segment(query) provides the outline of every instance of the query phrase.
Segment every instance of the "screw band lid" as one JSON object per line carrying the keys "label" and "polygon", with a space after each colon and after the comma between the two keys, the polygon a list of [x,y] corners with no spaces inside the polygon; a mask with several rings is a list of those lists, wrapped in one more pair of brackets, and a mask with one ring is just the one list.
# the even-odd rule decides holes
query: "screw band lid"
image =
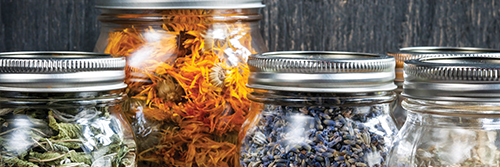
{"label": "screw band lid", "polygon": [[408,60],[430,57],[445,57],[454,56],[477,57],[489,57],[500,56],[500,50],[484,48],[468,47],[444,47],[427,46],[423,47],[410,47],[400,48],[400,51],[395,53],[388,53],[388,55],[395,57],[396,63],[396,77],[395,82],[403,82],[404,77],[403,74],[403,70],[404,62]]}
{"label": "screw band lid", "polygon": [[262,8],[265,6],[262,2],[262,0],[100,0],[96,2],[96,8],[107,9],[136,9],[140,10],[155,9],[241,9],[258,8]]}
{"label": "screw band lid", "polygon": [[123,81],[125,77],[124,70],[126,63],[124,58],[114,58],[106,54],[83,52],[8,52],[4,53],[0,53],[0,91],[38,92],[72,92],[116,90],[125,88],[126,86]]}
{"label": "screw band lid", "polygon": [[424,58],[406,61],[404,68],[405,72],[405,78],[403,95],[412,98],[432,100],[463,101],[500,101],[500,57],[479,57],[457,56],[451,57],[436,57]]}
{"label": "screw band lid", "polygon": [[272,52],[254,55],[249,58],[248,63],[250,67],[251,73],[248,86],[251,88],[260,89],[286,91],[313,92],[327,92],[348,93],[364,92],[393,91],[396,87],[393,82],[394,78],[394,69],[395,63],[393,57],[383,55],[349,52],[309,52]]}

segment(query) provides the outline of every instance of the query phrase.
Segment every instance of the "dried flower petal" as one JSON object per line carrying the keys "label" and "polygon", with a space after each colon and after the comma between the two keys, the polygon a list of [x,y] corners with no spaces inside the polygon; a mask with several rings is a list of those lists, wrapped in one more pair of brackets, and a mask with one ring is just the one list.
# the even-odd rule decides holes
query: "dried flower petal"
{"label": "dried flower petal", "polygon": [[217,65],[211,68],[210,77],[211,82],[214,86],[222,88],[225,84],[226,74],[227,76],[227,71],[222,65],[218,64]]}
{"label": "dried flower petal", "polygon": [[[210,19],[212,10],[165,10],[164,24],[160,27],[151,27],[144,30],[132,27],[110,33],[109,43],[106,49],[106,53],[124,56],[131,60],[131,58],[145,53],[145,48],[151,48],[143,61],[136,65],[128,67],[127,78],[129,97],[135,99],[131,109],[123,110],[131,112],[127,114],[132,123],[137,134],[141,134],[139,145],[144,141],[152,141],[151,136],[160,140],[158,145],[151,147],[151,142],[144,143],[143,148],[139,148],[139,160],[164,164],[168,166],[236,166],[238,162],[237,144],[238,134],[248,112],[250,101],[246,96],[250,90],[245,86],[249,73],[248,67],[244,63],[249,55],[257,53],[251,48],[251,30],[248,23],[218,23],[217,27],[224,30],[227,37],[215,39],[208,29],[210,25],[215,26]],[[145,32],[156,34],[161,39],[153,41],[144,37]],[[229,60],[226,53],[230,50],[239,53]],[[137,133],[142,129],[158,132],[152,133]],[[238,42],[238,48],[233,46],[232,42]],[[138,101],[142,103],[139,108],[135,105]],[[150,125],[152,123],[158,124],[157,126]],[[156,127],[162,130],[154,129]]]}

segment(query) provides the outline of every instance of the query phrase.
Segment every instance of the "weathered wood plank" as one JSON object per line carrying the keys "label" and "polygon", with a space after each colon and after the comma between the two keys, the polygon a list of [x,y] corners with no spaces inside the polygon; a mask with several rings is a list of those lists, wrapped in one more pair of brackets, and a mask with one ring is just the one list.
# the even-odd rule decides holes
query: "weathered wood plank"
{"label": "weathered wood plank", "polygon": [[[400,47],[437,45],[442,46],[472,46],[479,47],[500,48],[500,3],[494,0],[435,1],[429,0],[265,0],[267,7],[261,10],[263,17],[261,24],[261,32],[270,50],[336,50],[383,53],[395,50]],[[100,24],[97,18],[99,11],[93,7],[96,0],[1,0],[0,5],[0,51],[35,50],[71,50],[92,51],[100,31]]]}
{"label": "weathered wood plank", "polygon": [[98,28],[99,24],[96,18],[99,10],[92,8],[96,0],[48,0],[44,1],[34,0],[4,0],[0,2],[0,40],[0,51],[40,50],[75,50],[92,51],[99,32]]}

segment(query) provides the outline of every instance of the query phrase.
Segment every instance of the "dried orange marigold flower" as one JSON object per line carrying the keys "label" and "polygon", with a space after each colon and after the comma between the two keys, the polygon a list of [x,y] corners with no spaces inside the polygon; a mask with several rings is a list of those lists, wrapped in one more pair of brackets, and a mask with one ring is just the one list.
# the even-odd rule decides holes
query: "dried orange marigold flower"
{"label": "dried orange marigold flower", "polygon": [[225,80],[227,76],[228,71],[222,66],[222,65],[218,64],[217,65],[211,68],[210,77],[211,82],[213,85],[221,88],[225,86]]}
{"label": "dried orange marigold flower", "polygon": [[[129,67],[127,73],[128,92],[130,109],[124,110],[135,131],[138,145],[139,160],[143,166],[216,167],[231,167],[239,165],[238,146],[238,134],[249,110],[250,102],[246,95],[251,91],[246,86],[249,70],[246,64],[246,60],[249,55],[258,53],[262,51],[253,47],[256,43],[252,39],[252,34],[259,31],[254,29],[254,23],[244,22],[227,22],[213,21],[214,17],[213,10],[162,10],[164,21],[162,25],[147,27],[132,27],[117,29],[110,33],[106,53],[127,57]],[[242,11],[236,10],[223,10],[224,17],[231,17],[230,11],[237,13]]]}

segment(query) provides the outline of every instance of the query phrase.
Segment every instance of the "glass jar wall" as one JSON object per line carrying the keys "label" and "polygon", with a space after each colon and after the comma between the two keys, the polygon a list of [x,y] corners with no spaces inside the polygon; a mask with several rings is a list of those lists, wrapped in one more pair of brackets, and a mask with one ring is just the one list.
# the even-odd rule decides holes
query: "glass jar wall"
{"label": "glass jar wall", "polygon": [[389,154],[388,166],[401,167],[425,167],[429,166],[440,167],[470,167],[474,166],[489,167],[500,165],[499,137],[500,127],[500,100],[497,77],[500,66],[498,57],[484,57],[456,56],[455,57],[425,58],[405,62],[405,81],[403,96],[408,97],[401,104],[409,112],[404,126],[400,130],[395,140],[394,145]]}
{"label": "glass jar wall", "polygon": [[500,56],[500,50],[490,49],[485,48],[465,47],[442,47],[424,46],[422,47],[412,47],[400,48],[399,52],[395,53],[388,53],[388,55],[394,56],[396,60],[396,73],[395,84],[399,87],[396,91],[398,94],[398,102],[396,108],[392,114],[399,129],[402,127],[406,119],[407,111],[401,106],[401,102],[406,98],[400,95],[403,90],[403,84],[404,80],[403,69],[404,61],[415,59],[431,57],[441,57],[464,56],[472,57],[483,56],[489,56],[487,57],[496,56]]}
{"label": "glass jar wall", "polygon": [[0,125],[0,166],[27,167],[47,166],[60,167],[68,167],[72,166],[87,167],[95,166],[106,167],[136,167],[136,145],[131,127],[123,115],[121,108],[124,97],[122,91],[127,85],[122,81],[125,77],[125,58],[113,58],[109,55],[77,52],[14,52],[12,53],[0,53]]}
{"label": "glass jar wall", "polygon": [[130,109],[125,111],[137,136],[140,166],[238,166],[237,149],[238,134],[250,107],[250,101],[247,96],[251,89],[245,87],[249,73],[247,62],[248,56],[267,51],[266,47],[260,32],[259,26],[261,1],[255,1],[253,6],[243,6],[237,3],[247,3],[251,1],[236,1],[232,2],[214,1],[214,4],[225,2],[221,7],[207,6],[200,8],[189,6],[150,6],[139,9],[112,9],[103,7],[103,12],[99,18],[102,23],[102,31],[95,51],[126,57],[128,62],[127,81],[129,98],[126,102]]}
{"label": "glass jar wall", "polygon": [[25,93],[0,91],[0,124],[4,125],[0,128],[0,145],[1,155],[0,166],[14,166],[18,167],[31,166],[101,166],[132,167],[136,166],[135,142],[132,130],[120,110],[123,97],[122,93],[102,92],[64,93]]}
{"label": "glass jar wall", "polygon": [[394,108],[394,109],[391,115],[393,118],[399,130],[402,126],[403,126],[407,116],[407,112],[401,105],[402,101],[406,98],[402,96],[401,95],[401,94],[403,90],[403,82],[396,79],[395,82],[395,83],[398,87],[395,91],[397,95],[396,105],[395,103]]}
{"label": "glass jar wall", "polygon": [[248,85],[255,90],[248,97],[255,102],[251,105],[251,113],[244,125],[241,133],[242,143],[240,154],[240,164],[246,167],[261,166],[265,167],[282,166],[385,166],[388,152],[397,129],[390,114],[396,95],[393,91],[396,87],[393,82],[394,76],[394,59],[388,56],[383,56],[360,53],[338,52],[273,52],[250,56],[249,63],[252,70]]}
{"label": "glass jar wall", "polygon": [[252,106],[251,112],[256,114],[249,117],[245,127],[246,134],[242,142],[240,162],[244,166],[337,166],[385,166],[388,152],[397,129],[390,116],[390,104],[395,98],[395,94],[391,92],[363,93],[352,94],[316,93],[282,92],[261,92],[257,91],[251,94],[252,99],[261,103]]}
{"label": "glass jar wall", "polygon": [[413,99],[409,98],[403,102],[403,107],[408,110],[408,116],[407,120],[394,144],[394,148],[390,153],[390,166],[426,167],[430,166],[441,167],[457,166],[458,167],[471,167],[476,166],[491,167],[500,165],[500,127],[500,103],[473,102],[434,101]]}

